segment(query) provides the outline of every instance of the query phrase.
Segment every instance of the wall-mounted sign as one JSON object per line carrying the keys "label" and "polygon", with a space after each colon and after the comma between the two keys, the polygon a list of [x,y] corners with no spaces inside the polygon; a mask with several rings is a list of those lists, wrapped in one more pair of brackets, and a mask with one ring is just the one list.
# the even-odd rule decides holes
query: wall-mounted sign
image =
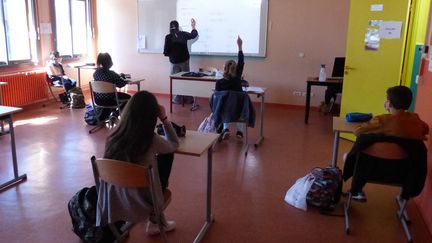
{"label": "wall-mounted sign", "polygon": [[367,30],[365,36],[365,49],[368,50],[376,51],[379,49],[380,43],[380,39],[379,30],[374,28],[367,28]]}
{"label": "wall-mounted sign", "polygon": [[380,31],[380,37],[383,39],[400,39],[402,26],[402,22],[400,21],[383,21],[381,25],[380,26],[379,33]]}
{"label": "wall-mounted sign", "polygon": [[383,4],[372,4],[370,10],[371,11],[383,11]]}

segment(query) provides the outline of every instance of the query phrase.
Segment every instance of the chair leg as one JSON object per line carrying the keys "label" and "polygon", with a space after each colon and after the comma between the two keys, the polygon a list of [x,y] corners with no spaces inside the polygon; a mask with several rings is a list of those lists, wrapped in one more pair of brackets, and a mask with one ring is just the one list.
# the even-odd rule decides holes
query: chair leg
{"label": "chair leg", "polygon": [[244,136],[244,141],[243,141],[245,145],[245,158],[247,157],[249,148],[248,139],[248,132],[247,123],[245,123],[244,126],[245,130],[244,128],[245,133]]}
{"label": "chair leg", "polygon": [[194,97],[193,99],[193,103],[191,109],[190,107],[190,111],[194,111],[198,109],[199,108],[199,104],[197,102],[197,97]]}
{"label": "chair leg", "polygon": [[[399,194],[396,198],[396,201],[399,207],[398,213],[400,211],[403,206],[404,201],[406,201],[406,200],[401,198]],[[409,226],[411,223],[411,221],[405,209],[403,212],[403,215],[405,221],[406,221]],[[398,216],[400,217],[399,213]]]}
{"label": "chair leg", "polygon": [[398,217],[403,227],[408,242],[413,242],[413,240],[408,226],[408,222],[407,222],[405,217],[407,217],[405,210],[406,208],[407,202],[408,201],[404,199],[400,199],[398,195],[398,197],[397,200],[400,207],[400,208],[397,213],[397,217]]}
{"label": "chair leg", "polygon": [[106,121],[102,122],[96,125],[96,126],[89,130],[89,134],[91,134],[97,131],[103,127],[105,126],[105,122]]}
{"label": "chair leg", "polygon": [[345,224],[345,233],[348,234],[350,233],[349,218],[349,211],[350,211],[352,195],[350,191],[348,194],[348,198],[344,204],[344,208]]}
{"label": "chair leg", "polygon": [[52,90],[52,89],[48,83],[48,88],[55,101],[57,101],[57,99],[54,94]]}

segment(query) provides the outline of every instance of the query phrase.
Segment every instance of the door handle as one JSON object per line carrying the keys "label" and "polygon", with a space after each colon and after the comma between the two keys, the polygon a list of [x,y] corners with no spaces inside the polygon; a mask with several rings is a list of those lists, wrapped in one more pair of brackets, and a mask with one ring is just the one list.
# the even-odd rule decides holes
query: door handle
{"label": "door handle", "polygon": [[344,67],[344,74],[349,74],[349,71],[352,70],[356,70],[356,68],[351,67],[347,65],[345,66]]}

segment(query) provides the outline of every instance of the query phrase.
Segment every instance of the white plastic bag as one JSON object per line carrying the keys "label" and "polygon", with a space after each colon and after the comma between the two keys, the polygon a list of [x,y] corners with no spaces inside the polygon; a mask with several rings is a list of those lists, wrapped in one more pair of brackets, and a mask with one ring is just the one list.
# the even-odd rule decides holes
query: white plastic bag
{"label": "white plastic bag", "polygon": [[285,201],[289,204],[297,208],[301,209],[305,211],[307,210],[307,206],[306,197],[315,179],[310,173],[305,176],[301,178],[298,179],[295,183],[287,192],[285,197]]}
{"label": "white plastic bag", "polygon": [[205,118],[198,128],[198,130],[199,132],[214,133],[216,132],[215,122],[214,120],[214,116],[212,112],[208,117]]}

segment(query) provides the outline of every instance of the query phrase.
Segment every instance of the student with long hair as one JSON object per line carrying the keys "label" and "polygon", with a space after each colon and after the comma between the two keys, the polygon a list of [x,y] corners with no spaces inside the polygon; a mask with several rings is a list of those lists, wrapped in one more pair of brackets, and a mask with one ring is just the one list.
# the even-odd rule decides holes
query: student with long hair
{"label": "student with long hair", "polygon": [[[154,176],[159,177],[162,190],[166,190],[174,156],[173,154],[179,144],[178,138],[171,124],[166,115],[165,108],[158,104],[156,97],[148,91],[138,91],[127,103],[122,113],[122,116],[118,124],[107,137],[106,142],[104,157],[110,159],[125,161],[142,165],[154,165],[153,168],[158,168],[153,170]],[[152,217],[152,203],[151,194],[148,189],[131,189],[119,188],[104,182],[100,184],[97,219],[98,225],[121,220],[136,222],[142,221],[148,219],[147,228],[147,233],[150,235],[159,234],[159,229]],[[158,118],[162,122],[165,133],[164,138],[154,133]],[[177,224],[173,221],[167,221],[163,216],[163,220],[166,231],[173,230]],[[163,195],[158,195],[159,201],[163,199]],[[157,161],[155,161],[155,155],[157,155]],[[155,183],[160,183],[156,179]],[[108,222],[102,221],[100,220],[108,220]]]}
{"label": "student with long hair", "polygon": [[[239,36],[237,40],[238,52],[238,61],[230,60],[226,61],[224,67],[224,71],[223,78],[217,81],[215,87],[215,91],[232,91],[243,92],[241,82],[244,66],[244,57],[243,53],[242,48],[243,41]],[[223,123],[222,139],[225,139],[229,137],[229,123]],[[236,123],[237,131],[236,136],[239,138],[243,138],[243,123]]]}

